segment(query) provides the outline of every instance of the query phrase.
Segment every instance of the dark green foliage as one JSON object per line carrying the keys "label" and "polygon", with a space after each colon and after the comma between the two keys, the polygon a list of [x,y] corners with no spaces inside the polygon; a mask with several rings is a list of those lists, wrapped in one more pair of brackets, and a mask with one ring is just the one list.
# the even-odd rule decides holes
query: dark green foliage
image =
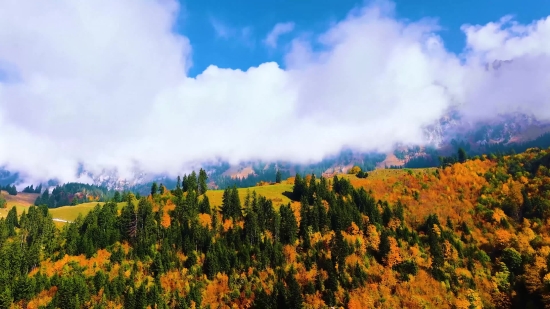
{"label": "dark green foliage", "polygon": [[339,178],[335,175],[333,179],[333,190],[336,194],[343,195],[347,195],[351,193],[353,189],[352,185],[351,184],[348,179],[343,178]]}
{"label": "dark green foliage", "polygon": [[33,185],[31,185],[26,187],[25,187],[22,192],[25,193],[41,193],[42,187],[42,185],[38,185],[35,189]]}
{"label": "dark green foliage", "polygon": [[292,197],[295,201],[300,201],[303,195],[307,194],[307,187],[306,180],[302,178],[299,174],[296,174],[293,188]]}
{"label": "dark green foliage", "polygon": [[458,150],[458,162],[463,163],[467,160],[467,155],[465,150],[461,147]]}
{"label": "dark green foliage", "polygon": [[205,195],[203,199],[200,201],[199,206],[199,212],[209,214],[212,212],[208,196]]}
{"label": "dark green foliage", "polygon": [[5,286],[3,290],[4,291],[0,290],[0,308],[3,309],[9,309],[13,301],[13,297],[11,291],[8,286]]}
{"label": "dark green foliage", "polygon": [[232,189],[226,188],[223,194],[222,201],[221,212],[224,220],[231,218],[238,220],[242,218],[242,208],[240,200],[236,186],[234,185]]}
{"label": "dark green foliage", "polygon": [[295,309],[299,309],[302,308],[302,304],[303,300],[302,293],[299,285],[295,278],[292,269],[291,271],[287,277],[286,281],[288,289],[287,308]]}
{"label": "dark green foliage", "polygon": [[400,273],[400,280],[405,281],[409,281],[409,275],[415,276],[417,274],[418,270],[418,265],[412,260],[406,260],[399,264],[393,266],[393,269]]}
{"label": "dark green foliage", "polygon": [[275,182],[277,183],[281,183],[282,178],[282,174],[281,174],[280,170],[277,170],[276,176],[275,178]]}
{"label": "dark green foliage", "polygon": [[518,273],[522,268],[522,258],[520,253],[518,252],[513,248],[507,248],[502,251],[501,259],[506,265],[511,272]]}
{"label": "dark green foliage", "polygon": [[289,205],[283,205],[279,208],[281,221],[280,226],[280,239],[282,243],[287,244],[292,244],[296,239],[298,232],[297,222],[289,203]]}
{"label": "dark green foliage", "polygon": [[15,206],[13,206],[8,213],[5,220],[6,226],[8,230],[9,236],[15,236],[15,228],[19,228],[19,224],[17,214],[17,210]]}
{"label": "dark green foliage", "polygon": [[199,195],[205,194],[207,191],[207,183],[208,177],[206,173],[206,171],[201,168],[199,172],[198,181],[198,191]]}
{"label": "dark green foliage", "polygon": [[115,191],[113,199],[114,202],[117,203],[122,202],[122,198],[120,193],[119,191]]}
{"label": "dark green foliage", "polygon": [[0,191],[5,191],[10,195],[17,195],[17,190],[15,186],[16,185],[9,186],[11,185],[7,185],[5,186],[0,186]]}
{"label": "dark green foliage", "polygon": [[46,205],[50,208],[55,208],[70,205],[75,205],[81,203],[88,202],[88,196],[99,197],[99,201],[103,201],[114,196],[115,192],[107,189],[107,188],[98,186],[79,183],[68,183],[61,186],[56,186],[50,194],[48,190],[46,190],[35,200],[35,205]]}

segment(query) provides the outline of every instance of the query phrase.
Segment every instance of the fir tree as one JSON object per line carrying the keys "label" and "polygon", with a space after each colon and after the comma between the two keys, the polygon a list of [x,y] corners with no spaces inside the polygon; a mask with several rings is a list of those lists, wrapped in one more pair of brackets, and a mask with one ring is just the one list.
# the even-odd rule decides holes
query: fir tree
{"label": "fir tree", "polygon": [[207,189],[207,183],[208,177],[205,171],[201,168],[199,172],[198,183],[199,194],[201,195],[206,193]]}
{"label": "fir tree", "polygon": [[296,240],[297,232],[298,232],[296,219],[292,210],[289,203],[287,206],[283,205],[280,208],[281,225],[280,228],[280,238],[282,243],[287,244],[292,244]]}

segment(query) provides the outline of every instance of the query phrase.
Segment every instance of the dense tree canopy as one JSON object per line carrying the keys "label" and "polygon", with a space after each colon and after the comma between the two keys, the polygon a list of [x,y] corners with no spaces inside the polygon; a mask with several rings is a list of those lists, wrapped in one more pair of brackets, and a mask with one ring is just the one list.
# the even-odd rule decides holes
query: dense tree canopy
{"label": "dense tree canopy", "polygon": [[372,171],[366,179],[350,174],[330,178],[296,175],[290,203],[277,203],[256,193],[252,187],[243,199],[235,186],[225,188],[220,205],[213,204],[201,187],[204,175],[192,173],[179,180],[174,190],[163,190],[162,184],[142,198],[132,193],[117,194],[71,223],[56,226],[46,205],[32,206],[20,214],[14,206],[0,222],[0,306],[60,308],[99,307],[150,308],[304,308],[322,308],[333,306],[348,308],[401,308],[418,307],[441,308],[538,308],[550,305],[550,233],[547,222],[550,218],[550,150],[531,149],[519,155],[473,158],[438,169]]}

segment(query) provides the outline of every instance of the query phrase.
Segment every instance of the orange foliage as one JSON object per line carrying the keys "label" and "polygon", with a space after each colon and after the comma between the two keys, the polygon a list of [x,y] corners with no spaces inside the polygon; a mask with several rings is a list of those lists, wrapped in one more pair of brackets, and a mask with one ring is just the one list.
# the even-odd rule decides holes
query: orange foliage
{"label": "orange foliage", "polygon": [[76,256],[72,256],[66,255],[61,259],[55,262],[53,262],[49,259],[40,263],[40,266],[36,268],[28,274],[32,276],[40,271],[50,277],[56,273],[60,274],[64,273],[70,269],[66,267],[72,262],[76,262],[79,266],[88,268],[84,271],[84,275],[93,276],[98,269],[102,269],[105,264],[109,263],[109,259],[111,254],[105,249],[100,249],[91,259],[86,259],[84,255]]}
{"label": "orange foliage", "polygon": [[495,238],[495,246],[500,249],[503,249],[509,246],[513,237],[511,233],[506,230],[502,229],[499,229],[494,232]]}
{"label": "orange foliage", "polygon": [[209,306],[212,308],[231,308],[226,300],[226,296],[230,291],[228,283],[229,280],[227,275],[218,273],[214,280],[209,283],[208,284],[203,292],[203,297],[201,305],[203,307]]}
{"label": "orange foliage", "polygon": [[389,237],[390,250],[387,256],[385,257],[384,258],[384,262],[388,268],[390,268],[402,262],[403,258],[402,258],[398,244],[395,238],[393,237]]}
{"label": "orange foliage", "polygon": [[168,228],[169,227],[171,223],[171,219],[168,213],[166,212],[164,212],[161,219],[161,224],[164,228]]}
{"label": "orange foliage", "polygon": [[374,307],[374,301],[368,292],[369,287],[363,287],[358,289],[351,292],[350,295],[350,300],[348,306],[349,309],[375,308]]}
{"label": "orange foliage", "polygon": [[53,286],[48,290],[44,290],[39,293],[36,297],[27,304],[26,308],[29,309],[37,309],[42,306],[47,306],[51,301],[55,295],[57,291],[57,287]]}
{"label": "orange foliage", "polygon": [[183,269],[182,271],[172,270],[165,273],[161,275],[160,279],[161,287],[167,292],[183,291],[188,283],[186,275],[187,273],[187,269]]}
{"label": "orange foliage", "polygon": [[223,223],[223,231],[226,232],[233,227],[233,220],[231,219],[226,219]]}
{"label": "orange foliage", "polygon": [[205,227],[211,228],[212,223],[212,219],[210,215],[209,214],[205,214],[201,213],[199,215],[199,222]]}
{"label": "orange foliage", "polygon": [[375,226],[373,225],[369,225],[367,229],[367,235],[368,247],[376,251],[378,250],[380,243],[380,236]]}
{"label": "orange foliage", "polygon": [[324,301],[320,292],[318,291],[317,290],[315,294],[306,294],[304,298],[305,301],[304,308],[309,309],[315,309],[326,308],[326,305]]}
{"label": "orange foliage", "polygon": [[285,245],[283,248],[283,252],[287,263],[289,264],[293,264],[296,260],[297,252],[296,254],[296,249],[294,246],[290,245]]}

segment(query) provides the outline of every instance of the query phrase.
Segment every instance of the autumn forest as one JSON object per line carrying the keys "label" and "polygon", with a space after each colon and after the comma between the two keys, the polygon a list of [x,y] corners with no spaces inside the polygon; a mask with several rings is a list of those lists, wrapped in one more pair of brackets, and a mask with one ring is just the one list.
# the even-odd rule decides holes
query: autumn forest
{"label": "autumn forest", "polygon": [[279,173],[269,186],[291,185],[292,191],[283,192],[292,202],[280,203],[256,193],[255,187],[249,188],[245,198],[240,197],[236,187],[225,187],[221,203],[211,202],[206,194],[208,177],[204,171],[178,180],[173,189],[154,183],[149,196],[117,195],[71,223],[57,224],[52,220],[48,195],[20,214],[14,206],[0,222],[0,308],[409,308],[550,308],[550,150],[532,148],[520,154],[468,157],[461,153],[459,160],[437,168],[415,169],[383,169],[365,173],[358,168],[351,174],[341,174],[326,178],[299,174],[282,180]]}

